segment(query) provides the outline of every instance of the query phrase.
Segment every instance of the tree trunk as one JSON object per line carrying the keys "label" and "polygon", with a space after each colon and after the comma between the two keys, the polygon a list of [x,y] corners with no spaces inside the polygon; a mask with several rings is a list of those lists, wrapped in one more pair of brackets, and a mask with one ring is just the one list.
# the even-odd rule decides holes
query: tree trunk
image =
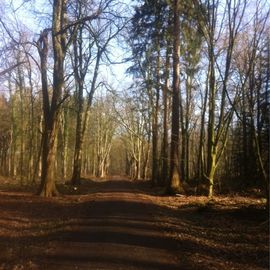
{"label": "tree trunk", "polygon": [[51,120],[52,126],[50,127],[45,127],[44,134],[43,148],[42,155],[42,165],[41,184],[39,193],[41,196],[48,197],[57,196],[58,194],[55,183],[55,167],[56,155],[57,139],[58,125],[57,120],[53,119]]}
{"label": "tree trunk", "polygon": [[216,167],[216,153],[215,132],[215,107],[216,87],[214,65],[214,55],[213,48],[210,48],[211,52],[210,53],[210,75],[209,81],[210,79],[209,92],[209,107],[208,128],[208,146],[207,169],[206,176],[209,183],[209,187],[208,196],[210,199],[213,195],[214,176]]}
{"label": "tree trunk", "polygon": [[[29,151],[28,170],[28,179],[29,183],[33,178],[34,168],[34,138],[34,113],[34,88],[32,78],[32,69],[29,58],[27,56],[28,66],[28,71],[30,90],[30,100],[29,119],[30,127],[29,136],[30,140],[29,141]],[[38,151],[37,148],[36,151]]]}
{"label": "tree trunk", "polygon": [[68,128],[68,124],[69,114],[68,109],[64,109],[63,116],[63,124],[62,128],[63,128],[62,134],[63,140],[63,153],[62,157],[63,159],[62,176],[65,181],[67,179],[67,175],[68,169],[67,171],[68,161],[68,134],[69,136]]}
{"label": "tree trunk", "polygon": [[82,152],[82,148],[84,133],[82,128],[83,116],[83,85],[82,81],[77,81],[77,85],[78,91],[77,95],[78,95],[77,105],[78,105],[77,111],[76,130],[76,137],[74,154],[73,173],[71,180],[72,185],[76,185],[80,184],[81,174]]}
{"label": "tree trunk", "polygon": [[40,42],[39,51],[41,58],[42,87],[43,97],[43,109],[45,126],[44,131],[44,136],[42,156],[42,168],[41,183],[39,193],[41,196],[50,197],[58,194],[55,183],[55,170],[54,166],[56,159],[57,137],[58,133],[59,115],[61,101],[62,91],[64,84],[64,61],[66,50],[66,35],[63,29],[66,24],[66,4],[67,0],[54,0],[53,5],[53,13],[52,34],[54,57],[53,82],[53,91],[51,101],[50,103],[49,99],[47,77],[47,65],[48,43],[48,30],[44,30],[40,37]]}
{"label": "tree trunk", "polygon": [[198,178],[196,182],[196,189],[197,191],[199,181],[202,181],[205,173],[205,159],[204,151],[205,131],[205,116],[207,107],[207,103],[209,86],[208,82],[209,80],[210,66],[209,64],[207,75],[205,90],[205,92],[204,97],[202,93],[202,100],[203,98],[202,104],[201,123],[200,134],[199,145],[198,164],[197,178]]}
{"label": "tree trunk", "polygon": [[[96,57],[95,67],[92,79],[91,89],[88,95],[86,108],[85,113],[83,119],[83,83],[84,79],[77,76],[76,77],[78,88],[78,110],[77,115],[76,138],[74,155],[73,172],[72,176],[71,183],[75,185],[80,183],[81,171],[82,149],[82,147],[85,135],[85,132],[89,118],[89,112],[92,102],[96,88],[96,84],[98,76],[99,67],[102,53],[103,52],[99,50],[97,53],[97,59]],[[79,67],[75,67],[75,69],[77,68]]]}
{"label": "tree trunk", "polygon": [[163,184],[167,185],[168,175],[168,161],[169,157],[168,148],[168,101],[169,81],[170,61],[170,54],[169,56],[170,50],[170,43],[168,40],[167,45],[166,59],[165,70],[165,84],[163,88],[163,107],[164,105],[163,114],[163,131],[162,152],[162,184]]}
{"label": "tree trunk", "polygon": [[179,0],[174,0],[173,8],[174,20],[174,26],[173,31],[174,33],[173,53],[173,84],[172,107],[172,121],[171,140],[171,144],[170,167],[170,180],[169,184],[168,191],[173,194],[183,192],[183,189],[180,177],[179,166],[179,117],[180,119],[179,110],[179,103],[180,77],[179,79],[180,71],[180,30],[179,7]]}
{"label": "tree trunk", "polygon": [[[24,105],[24,92],[25,84],[22,72],[21,66],[19,65],[17,70],[18,74],[17,73],[18,79],[18,84],[20,100],[20,163],[19,161],[20,167],[20,184],[23,185],[24,179],[24,161],[25,161],[24,157],[25,153],[24,154],[25,142],[24,137],[25,129]],[[18,61],[19,63],[20,61],[20,55]]]}
{"label": "tree trunk", "polygon": [[158,140],[158,122],[159,108],[160,88],[159,86],[160,82],[160,78],[159,74],[160,70],[160,48],[159,44],[157,44],[158,50],[156,74],[156,91],[155,104],[153,109],[152,130],[152,181],[154,185],[158,185],[159,181],[159,165]]}

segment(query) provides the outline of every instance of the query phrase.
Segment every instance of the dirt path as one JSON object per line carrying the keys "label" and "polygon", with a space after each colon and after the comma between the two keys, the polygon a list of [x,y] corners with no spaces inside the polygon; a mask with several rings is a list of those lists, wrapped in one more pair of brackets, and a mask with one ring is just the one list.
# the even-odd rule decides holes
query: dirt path
{"label": "dirt path", "polygon": [[155,217],[159,215],[158,208],[152,207],[150,199],[145,199],[143,195],[136,192],[128,186],[126,192],[113,192],[107,189],[104,195],[104,190],[94,196],[94,201],[89,205],[87,213],[67,231],[62,233],[60,241],[51,241],[49,249],[47,253],[46,264],[46,269],[131,269],[159,269],[163,270],[168,269],[179,269],[179,261],[176,256],[177,242],[165,235],[162,224],[157,221]]}
{"label": "dirt path", "polygon": [[75,189],[69,186],[61,186],[63,196],[49,199],[37,197],[28,192],[5,190],[0,185],[0,269],[8,270],[31,269],[57,269],[126,270],[174,270],[197,269],[202,270],[233,269],[259,270],[268,269],[269,256],[268,251],[268,225],[265,221],[265,215],[260,200],[242,197],[232,198],[218,198],[214,205],[206,205],[207,198],[203,197],[162,197],[152,193],[152,189],[141,183],[136,183],[117,179],[103,182],[85,180],[81,186]]}
{"label": "dirt path", "polygon": [[[2,216],[2,233],[4,231],[2,239],[7,242],[0,253],[0,259],[7,262],[2,264],[2,268],[21,269],[121,269],[146,269],[156,269],[168,270],[179,269],[179,261],[176,255],[177,241],[166,236],[162,224],[155,218],[160,215],[159,208],[154,206],[149,198],[140,192],[130,181],[111,181],[86,186],[85,193],[91,192],[91,194],[70,196],[56,199],[43,199],[23,194],[2,194],[2,203],[6,208]],[[20,230],[15,232],[16,227]]]}

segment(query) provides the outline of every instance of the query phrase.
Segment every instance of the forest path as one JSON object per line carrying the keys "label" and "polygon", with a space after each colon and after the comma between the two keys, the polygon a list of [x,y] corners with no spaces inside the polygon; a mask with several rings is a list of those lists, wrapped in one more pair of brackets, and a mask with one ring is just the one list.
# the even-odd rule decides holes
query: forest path
{"label": "forest path", "polygon": [[0,185],[0,270],[33,270],[37,269],[52,270],[78,269],[103,270],[183,270],[187,269],[210,270],[228,269],[243,270],[262,270],[269,269],[269,232],[267,220],[268,216],[264,208],[264,204],[260,199],[237,196],[231,197],[216,197],[214,202],[209,203],[207,197],[201,196],[158,196],[158,189],[151,187],[149,182],[122,180],[118,178],[105,181],[84,179],[81,185],[75,188],[68,185],[59,185],[62,196],[54,198],[43,198],[34,195],[34,189],[30,190],[24,187],[5,185]]}
{"label": "forest path", "polygon": [[95,194],[81,197],[82,202],[84,206],[76,221],[66,230],[60,232],[60,239],[50,242],[44,263],[45,269],[135,269],[156,269],[167,270],[180,269],[179,262],[174,252],[177,247],[177,243],[174,239],[166,237],[163,227],[159,218],[161,215],[160,208],[154,205],[149,198],[136,189],[134,184],[129,181],[115,180],[101,183],[95,187]]}

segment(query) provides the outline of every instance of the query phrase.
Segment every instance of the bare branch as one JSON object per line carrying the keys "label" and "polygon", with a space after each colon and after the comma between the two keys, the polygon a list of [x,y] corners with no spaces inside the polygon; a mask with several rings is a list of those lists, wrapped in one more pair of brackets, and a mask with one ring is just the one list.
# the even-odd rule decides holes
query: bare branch
{"label": "bare branch", "polygon": [[2,76],[14,69],[19,66],[26,63],[27,62],[20,62],[16,64],[11,66],[11,67],[8,68],[0,72],[0,76]]}

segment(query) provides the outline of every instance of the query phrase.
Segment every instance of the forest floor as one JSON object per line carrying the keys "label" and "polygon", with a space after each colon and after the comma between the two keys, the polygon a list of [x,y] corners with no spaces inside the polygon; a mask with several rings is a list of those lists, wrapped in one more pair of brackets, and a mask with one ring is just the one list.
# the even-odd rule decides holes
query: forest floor
{"label": "forest floor", "polygon": [[31,189],[20,188],[16,185],[11,185],[0,179],[0,269],[55,269],[59,270],[64,269],[148,270],[223,269],[255,270],[260,269],[268,269],[269,256],[268,227],[269,218],[264,207],[263,200],[255,197],[229,196],[220,196],[209,202],[206,197],[184,196],[164,196],[158,195],[158,190],[153,190],[147,182],[114,179],[101,181],[85,180],[77,189],[63,184],[59,188],[63,195],[55,198],[41,198],[34,195]]}

